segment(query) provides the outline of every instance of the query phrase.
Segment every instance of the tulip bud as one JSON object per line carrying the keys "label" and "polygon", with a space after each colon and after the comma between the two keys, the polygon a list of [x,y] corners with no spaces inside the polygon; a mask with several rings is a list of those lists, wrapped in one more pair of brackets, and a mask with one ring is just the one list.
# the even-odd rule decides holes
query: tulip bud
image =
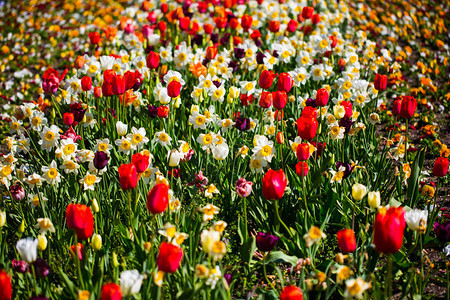
{"label": "tulip bud", "polygon": [[274,33],[278,32],[280,28],[280,21],[271,20],[270,22],[269,20],[269,30]]}
{"label": "tulip bud", "polygon": [[180,93],[182,87],[180,82],[176,80],[173,80],[168,84],[167,88],[167,92],[169,97],[174,98],[178,97]]}
{"label": "tulip bud", "polygon": [[64,124],[68,125],[69,126],[73,125],[74,121],[75,123],[75,118],[73,113],[66,112],[63,116],[63,120]]}
{"label": "tulip bud", "polygon": [[138,180],[137,173],[135,165],[131,163],[132,164],[122,164],[118,169],[119,175],[120,185],[123,190],[130,190],[135,188]]}
{"label": "tulip bud", "polygon": [[110,158],[107,154],[107,153],[101,151],[97,151],[94,156],[93,162],[94,166],[97,170],[101,170],[107,166]]}
{"label": "tulip bud", "polygon": [[239,178],[235,185],[236,191],[236,192],[240,197],[245,198],[249,196],[251,194],[252,190],[253,182],[249,181],[248,181],[244,178],[240,177],[242,178]]}
{"label": "tulip bud", "polygon": [[375,218],[374,227],[374,237],[373,241],[375,245],[376,250],[381,253],[388,254],[393,254],[399,251],[401,247],[403,242],[404,230],[406,226],[405,217],[404,218],[405,212],[402,207],[394,208],[396,207],[390,207],[387,211],[385,207],[379,209],[378,213]]}
{"label": "tulip bud", "polygon": [[168,194],[169,188],[167,185],[162,183],[158,183],[150,190],[147,196],[147,207],[150,213],[155,214],[159,214],[165,211],[168,205]]}
{"label": "tulip bud", "polygon": [[10,186],[10,190],[12,198],[17,201],[18,201],[22,200],[25,196],[25,191],[21,185],[17,184]]}
{"label": "tulip bud", "polygon": [[449,166],[449,159],[444,157],[438,157],[435,161],[433,168],[433,175],[437,177],[443,177],[447,174]]}
{"label": "tulip bud", "polygon": [[287,94],[292,89],[294,82],[291,76],[287,73],[282,73],[278,75],[277,89],[280,91],[285,91]]}
{"label": "tulip bud", "polygon": [[102,96],[102,88],[100,87],[94,87],[94,93],[93,93],[95,98],[101,98]]}
{"label": "tulip bud", "polygon": [[268,200],[279,200],[283,197],[287,184],[287,179],[283,170],[281,169],[276,171],[269,169],[263,178],[262,183],[263,193],[264,197]]}
{"label": "tulip bud", "polygon": [[302,143],[297,146],[296,155],[299,161],[305,161],[309,159],[310,155],[310,145],[306,143]]}
{"label": "tulip bud", "polygon": [[156,52],[151,51],[147,57],[146,61],[148,69],[155,69],[159,66],[160,58],[159,53],[154,53]]}
{"label": "tulip bud", "polygon": [[318,91],[317,89],[316,101],[316,105],[322,107],[327,105],[329,97],[329,94],[327,90],[325,89],[319,89]]}
{"label": "tulip bud", "polygon": [[358,183],[355,183],[352,187],[352,196],[354,200],[359,201],[363,199],[367,192],[367,190],[366,186],[363,185]]}
{"label": "tulip bud", "polygon": [[263,108],[268,108],[272,105],[272,101],[273,95],[271,92],[263,91],[260,96],[259,106]]}
{"label": "tulip bud", "polygon": [[368,193],[368,202],[369,206],[373,208],[378,208],[381,204],[380,193],[379,191],[373,192],[375,191],[372,191]]}
{"label": "tulip bud", "polygon": [[128,125],[123,123],[120,121],[119,120],[116,124],[116,129],[119,136],[123,136],[127,134],[127,131]]}
{"label": "tulip bud", "polygon": [[4,211],[0,211],[0,228],[4,226],[6,223],[6,212]]}
{"label": "tulip bud", "polygon": [[47,247],[48,242],[46,236],[41,234],[42,235],[38,235],[37,238],[38,241],[37,248],[39,251],[44,251]]}
{"label": "tulip bud", "polygon": [[18,230],[20,232],[18,233],[23,233],[25,230],[25,224],[24,220],[22,220]]}
{"label": "tulip bud", "polygon": [[259,250],[265,252],[272,251],[276,246],[279,239],[279,238],[269,233],[258,232],[256,238],[256,245]]}
{"label": "tulip bud", "polygon": [[284,141],[284,136],[283,132],[278,132],[276,136],[276,140],[278,144],[283,144],[285,140]]}
{"label": "tulip bud", "polygon": [[98,234],[94,234],[92,237],[91,242],[91,246],[95,251],[99,251],[101,249],[102,245],[102,237]]}
{"label": "tulip bud", "polygon": [[151,242],[144,242],[143,246],[145,250],[145,251],[149,253],[151,249],[152,245]]}
{"label": "tulip bud", "polygon": [[354,231],[351,229],[342,229],[337,232],[337,237],[338,245],[340,249],[344,254],[347,253],[352,252],[356,250],[356,241]]}
{"label": "tulip bud", "polygon": [[414,97],[410,96],[404,96],[401,101],[400,116],[403,118],[409,119],[413,117],[415,113],[417,106],[417,101]]}
{"label": "tulip bud", "polygon": [[112,258],[112,262],[113,266],[117,268],[119,265],[117,254],[114,252],[113,251]]}
{"label": "tulip bud", "polygon": [[384,75],[376,74],[375,79],[374,85],[375,89],[376,89],[381,92],[385,90],[387,85],[387,75]]}
{"label": "tulip bud", "polygon": [[275,108],[278,110],[284,109],[287,103],[287,93],[284,91],[277,91],[272,93],[273,104],[274,108]]}
{"label": "tulip bud", "polygon": [[81,86],[83,91],[85,92],[91,90],[92,86],[92,81],[91,77],[87,76],[83,76],[81,80]]}
{"label": "tulip bud", "polygon": [[98,213],[99,211],[99,205],[97,200],[96,199],[95,197],[92,202],[92,209],[94,213]]}
{"label": "tulip bud", "polygon": [[309,167],[307,163],[308,162],[301,161],[296,164],[296,172],[298,176],[303,177],[307,176],[307,175],[309,171]]}
{"label": "tulip bud", "polygon": [[290,286],[285,286],[283,290],[280,295],[280,300],[303,300],[303,294],[301,288],[298,287],[293,285],[288,285]]}

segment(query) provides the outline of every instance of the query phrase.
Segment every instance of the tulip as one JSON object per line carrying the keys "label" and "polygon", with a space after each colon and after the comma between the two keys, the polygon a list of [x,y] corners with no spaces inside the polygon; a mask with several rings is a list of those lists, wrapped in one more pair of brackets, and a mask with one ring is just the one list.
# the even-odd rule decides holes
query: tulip
{"label": "tulip", "polygon": [[50,267],[47,262],[43,259],[41,258],[37,258],[35,262],[33,264],[35,272],[37,278],[41,278],[46,277],[49,275],[50,271]]}
{"label": "tulip", "polygon": [[347,253],[352,252],[356,250],[356,241],[354,231],[351,229],[342,229],[337,232],[337,237],[338,245],[340,249],[344,254]]}
{"label": "tulip", "polygon": [[318,127],[318,123],[316,119],[314,118],[301,117],[297,120],[297,124],[298,134],[302,139],[310,141],[315,137]]}
{"label": "tulip", "polygon": [[278,144],[283,144],[284,142],[285,141],[283,131],[282,133],[281,131],[277,133],[276,136],[276,140]]}
{"label": "tulip", "polygon": [[158,269],[164,272],[169,273],[175,273],[179,266],[183,256],[183,250],[179,247],[175,245],[167,243],[168,242],[163,242],[159,249],[159,253],[157,259],[157,263]]}
{"label": "tulip", "polygon": [[74,114],[73,113],[66,112],[63,116],[63,120],[64,124],[69,125],[67,126],[72,126],[74,124],[75,120]]}
{"label": "tulip", "polygon": [[47,247],[48,242],[46,236],[42,234],[38,235],[37,238],[38,242],[37,249],[40,251],[44,251]]}
{"label": "tulip", "polygon": [[166,31],[167,27],[167,25],[165,21],[161,21],[159,22],[158,22],[157,26],[161,33],[164,33]]}
{"label": "tulip", "polygon": [[252,16],[245,14],[245,15],[241,17],[241,25],[246,33],[247,32],[248,32],[252,25],[253,20]]}
{"label": "tulip", "polygon": [[236,191],[236,192],[240,197],[245,198],[249,196],[251,194],[252,190],[253,182],[249,181],[248,181],[244,178],[240,177],[242,178],[239,178],[235,185]]}
{"label": "tulip", "polygon": [[146,61],[148,69],[154,69],[158,68],[160,60],[160,58],[159,53],[158,53],[151,51],[147,57]]}
{"label": "tulip", "polygon": [[277,110],[281,110],[282,109],[286,106],[287,102],[287,95],[285,91],[276,91],[272,93],[273,105]]}
{"label": "tulip", "polygon": [[351,118],[352,116],[352,103],[349,101],[342,101],[341,104],[341,106],[343,106],[345,110],[345,113],[344,118]]}
{"label": "tulip", "polygon": [[87,76],[83,76],[81,80],[81,86],[82,90],[86,92],[87,91],[91,90],[92,86],[92,81],[91,77]]}
{"label": "tulip", "polygon": [[12,299],[12,289],[11,278],[5,270],[0,270],[0,287],[1,285],[0,294],[0,299],[4,300],[8,300]]}
{"label": "tulip", "polygon": [[398,99],[399,100],[395,100],[393,105],[393,109],[392,111],[393,115],[398,116],[400,116],[401,109],[402,103],[402,101]]}
{"label": "tulip", "polygon": [[295,32],[297,30],[298,22],[294,20],[290,20],[287,26],[287,31],[291,33]]}
{"label": "tulip", "polygon": [[296,172],[298,176],[303,177],[307,176],[307,175],[309,171],[309,167],[307,163],[308,162],[306,162],[301,161],[296,164]]}
{"label": "tulip", "polygon": [[142,31],[143,37],[146,39],[150,38],[149,37],[153,32],[153,30],[150,25],[146,24],[144,26],[143,24]]}
{"label": "tulip", "polygon": [[259,104],[260,107],[264,108],[268,108],[272,105],[272,101],[273,95],[271,92],[263,91],[261,94]]}
{"label": "tulip", "polygon": [[317,89],[316,100],[316,105],[322,107],[326,106],[328,102],[329,96],[328,90],[324,89],[319,89],[318,91]]}
{"label": "tulip", "polygon": [[91,210],[88,206],[79,204],[68,204],[66,212],[66,220],[68,228],[75,230],[78,240],[83,240],[87,239],[92,236],[93,232],[93,215]]}
{"label": "tulip", "polygon": [[168,197],[169,197],[168,193],[169,189],[168,185],[167,185],[163,183],[158,183],[150,190],[147,196],[147,207],[150,213],[155,214],[159,214],[165,211],[168,205]]}
{"label": "tulip", "polygon": [[26,262],[27,263],[32,263],[36,260],[37,256],[37,252],[38,240],[30,237],[27,238],[23,239],[22,239],[17,242],[16,247],[17,251],[19,254],[20,258]]}
{"label": "tulip", "polygon": [[6,213],[5,211],[1,211],[0,209],[0,228],[4,226],[6,223]]}
{"label": "tulip", "polygon": [[[11,194],[12,199],[18,201],[22,200],[25,196],[25,191],[23,187],[19,184],[14,184],[16,185],[11,185],[9,189]],[[448,166],[448,163],[447,164]]]}
{"label": "tulip", "polygon": [[112,70],[106,70],[103,74],[102,94],[104,96],[108,97],[114,95],[113,90],[113,79],[115,76],[115,72]]}
{"label": "tulip", "polygon": [[125,297],[133,295],[139,293],[140,289],[141,289],[142,283],[144,276],[140,274],[137,270],[127,270],[120,273],[120,285],[123,292],[123,296]]}
{"label": "tulip", "polygon": [[167,118],[169,113],[169,107],[167,106],[160,106],[159,108],[158,106],[157,112],[157,116],[161,118]]}
{"label": "tulip", "polygon": [[99,43],[100,39],[100,33],[98,32],[92,32],[90,33],[89,34],[89,39],[91,44],[96,45]]}
{"label": "tulip", "polygon": [[102,286],[100,297],[100,300],[121,300],[122,298],[122,292],[121,288],[118,284],[114,283],[109,283]]}
{"label": "tulip", "polygon": [[277,74],[276,75],[273,71],[263,70],[259,78],[259,86],[263,89],[269,89],[272,85],[274,79],[276,78]]}
{"label": "tulip", "polygon": [[314,14],[311,19],[312,23],[315,25],[319,23],[320,21],[320,15],[318,14]]}
{"label": "tulip", "polygon": [[439,241],[443,243],[448,243],[450,240],[450,221],[447,221],[443,223],[442,224],[437,222],[434,225],[434,230]]}
{"label": "tulip", "polygon": [[100,87],[94,87],[94,91],[93,94],[95,98],[101,98],[102,96],[102,88]]}
{"label": "tulip", "polygon": [[279,239],[279,238],[269,233],[258,232],[256,238],[256,245],[259,250],[265,252],[272,251],[276,246]]}
{"label": "tulip", "polygon": [[308,106],[304,108],[301,114],[301,117],[310,118],[318,119],[317,118],[317,109],[313,107],[309,106]]}
{"label": "tulip", "polygon": [[299,287],[292,285],[288,286],[285,286],[285,287],[281,293],[279,299],[282,300],[303,300],[303,295],[302,291]]}
{"label": "tulip", "polygon": [[287,94],[292,89],[294,82],[291,76],[287,73],[283,72],[284,73],[280,73],[278,77],[277,88],[280,91],[285,91]]}
{"label": "tulip", "polygon": [[374,227],[374,243],[377,251],[381,253],[388,254],[393,254],[397,252],[401,248],[403,241],[403,237],[405,226],[406,226],[404,217],[405,213],[402,207],[394,208],[396,207],[390,207],[388,210],[381,208],[375,218]]}
{"label": "tulip", "polygon": [[314,8],[312,7],[303,7],[301,16],[302,14],[303,19],[307,19],[311,18],[314,12]]}
{"label": "tulip", "polygon": [[377,208],[380,206],[381,202],[380,196],[380,192],[377,191],[377,192],[372,191],[368,193],[368,202],[369,206],[373,208]]}
{"label": "tulip", "polygon": [[190,19],[189,17],[180,17],[179,20],[179,26],[181,30],[187,31],[189,29],[191,20]]}
{"label": "tulip", "polygon": [[77,245],[72,245],[70,248],[70,253],[73,259],[74,257],[74,260],[76,256],[74,255],[78,255],[77,256],[80,261],[83,259],[83,253],[84,247],[81,243],[77,243]]}
{"label": "tulip", "polygon": [[262,181],[263,195],[267,200],[279,200],[283,197],[287,184],[287,179],[283,170],[282,169],[275,171],[270,168],[264,176]]}
{"label": "tulip", "polygon": [[309,144],[305,143],[303,143],[298,145],[296,151],[296,155],[299,161],[305,161],[309,159],[310,155],[310,148]]}
{"label": "tulip", "polygon": [[449,159],[444,157],[438,157],[435,161],[433,168],[433,175],[437,177],[443,177],[447,174],[449,166]]}
{"label": "tulip", "polygon": [[123,136],[127,134],[127,131],[128,125],[123,123],[120,121],[119,120],[116,124],[116,129],[119,136]]}
{"label": "tulip", "polygon": [[271,20],[270,22],[269,20],[269,30],[274,33],[278,32],[280,28],[280,22],[275,20]]}
{"label": "tulip", "polygon": [[113,77],[112,84],[112,90],[114,95],[121,95],[125,93],[125,77],[122,75],[116,75]]}
{"label": "tulip", "polygon": [[400,116],[401,117],[407,119],[409,119],[413,117],[415,113],[417,106],[417,101],[414,97],[410,96],[404,96],[401,101]]}
{"label": "tulip", "polygon": [[102,239],[101,235],[97,234],[94,234],[92,237],[91,242],[91,246],[95,251],[99,251],[102,247]]}
{"label": "tulip", "polygon": [[110,159],[110,158],[107,154],[107,153],[101,151],[97,151],[94,156],[93,162],[94,166],[97,170],[101,170],[107,166]]}
{"label": "tulip", "polygon": [[142,173],[146,170],[149,165],[149,155],[144,155],[140,153],[134,153],[132,157],[132,163],[136,168],[137,173]]}
{"label": "tulip", "polygon": [[181,86],[182,87],[180,82],[176,80],[172,80],[168,85],[167,90],[168,96],[172,98],[175,98],[179,96],[181,90]]}
{"label": "tulip", "polygon": [[425,210],[415,209],[411,209],[405,213],[405,221],[409,228],[414,231],[418,231],[420,233],[425,233],[425,232],[427,225],[428,216],[428,212],[425,208]]}
{"label": "tulip", "polygon": [[130,190],[135,188],[137,184],[138,179],[137,176],[137,171],[135,165],[131,163],[132,164],[123,164],[119,167],[118,171],[119,173],[119,177],[121,188],[124,190]]}
{"label": "tulip", "polygon": [[353,199],[357,201],[361,201],[363,199],[367,192],[367,190],[366,186],[363,185],[358,183],[355,183],[352,187],[352,195]]}
{"label": "tulip", "polygon": [[19,273],[23,273],[27,272],[28,268],[28,264],[24,261],[23,260],[19,260],[13,259],[12,262],[12,266],[15,271]]}
{"label": "tulip", "polygon": [[376,74],[375,79],[374,85],[376,90],[380,91],[380,92],[385,90],[387,86],[387,75]]}
{"label": "tulip", "polygon": [[125,90],[135,89],[136,91],[140,86],[143,79],[141,74],[137,71],[133,72],[132,71],[128,71],[124,73],[125,86]]}
{"label": "tulip", "polygon": [[216,56],[218,51],[217,47],[212,46],[208,46],[210,47],[207,47],[206,52],[206,58],[210,60],[213,60]]}

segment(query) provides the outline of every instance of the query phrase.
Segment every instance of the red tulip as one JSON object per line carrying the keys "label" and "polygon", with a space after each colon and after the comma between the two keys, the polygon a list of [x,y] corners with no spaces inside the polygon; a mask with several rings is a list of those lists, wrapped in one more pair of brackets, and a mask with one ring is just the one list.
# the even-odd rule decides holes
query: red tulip
{"label": "red tulip", "polygon": [[269,89],[272,85],[274,79],[276,78],[277,74],[276,75],[273,71],[263,70],[261,74],[259,80],[259,86],[263,89]]}
{"label": "red tulip", "polygon": [[121,187],[124,190],[128,190],[133,189],[136,187],[138,179],[137,176],[137,172],[136,168],[134,164],[123,164],[119,167],[118,171],[119,173],[119,179]]}
{"label": "red tulip", "polygon": [[91,44],[96,45],[99,43],[100,39],[100,33],[98,32],[92,32],[90,33],[89,34],[89,39]]}
{"label": "red tulip", "polygon": [[0,270],[0,288],[1,286],[0,293],[0,299],[4,300],[8,300],[12,299],[12,289],[11,278],[5,270]]}
{"label": "red tulip", "polygon": [[73,125],[75,121],[75,118],[73,113],[66,112],[63,116],[63,120],[64,124],[68,125],[69,126]]}
{"label": "red tulip", "polygon": [[356,241],[354,231],[351,229],[342,229],[337,232],[337,237],[338,245],[340,249],[343,253],[347,253],[352,252],[356,250]]}
{"label": "red tulip", "polygon": [[167,90],[168,96],[172,98],[175,98],[179,96],[181,90],[181,86],[182,87],[180,82],[176,80],[172,80],[168,85]]}
{"label": "red tulip", "polygon": [[283,170],[282,169],[275,171],[270,168],[264,176],[262,181],[263,195],[267,200],[279,200],[283,197],[285,189],[287,185],[287,179]]}
{"label": "red tulip", "polygon": [[297,145],[296,155],[299,161],[305,161],[309,159],[310,155],[310,148],[309,144],[305,143],[304,143]]}
{"label": "red tulip", "polygon": [[225,28],[228,23],[228,19],[225,17],[217,17],[212,19],[214,20],[214,21],[216,25],[216,27],[220,29]]}
{"label": "red tulip", "polygon": [[133,88],[138,81],[142,81],[142,77],[140,73],[138,71],[134,72],[130,71],[126,71],[124,75],[125,83],[125,90],[129,90]]}
{"label": "red tulip", "polygon": [[284,73],[280,73],[278,77],[277,88],[280,91],[285,91],[287,94],[292,89],[294,82],[290,74],[282,72]]}
{"label": "red tulip", "polygon": [[307,19],[311,18],[314,12],[314,8],[312,7],[303,7],[302,11],[302,15],[301,13],[303,19]]}
{"label": "red tulip", "polygon": [[245,14],[245,15],[241,17],[241,25],[246,33],[251,28],[253,20],[252,16]]}
{"label": "red tulip", "polygon": [[92,86],[92,81],[91,77],[87,76],[83,76],[85,77],[82,77],[81,82],[81,86],[83,91],[87,91],[91,90]]}
{"label": "red tulip", "polygon": [[298,176],[303,177],[307,176],[307,175],[309,171],[309,167],[307,163],[308,162],[300,161],[296,164],[296,172]]}
{"label": "red tulip", "polygon": [[207,23],[203,25],[203,28],[206,34],[211,34],[214,29],[213,25],[212,25],[208,23]]}
{"label": "red tulip", "polygon": [[168,196],[169,187],[166,184],[162,183],[158,183],[150,190],[147,196],[147,207],[150,213],[155,214],[159,214],[165,211],[168,205],[169,194]]}
{"label": "red tulip", "polygon": [[278,144],[283,144],[284,142],[285,141],[283,132],[278,132],[276,136],[276,140]]}
{"label": "red tulip", "polygon": [[387,86],[387,75],[376,74],[375,79],[374,85],[376,90],[380,91],[380,92],[385,90]]}
{"label": "red tulip", "polygon": [[102,88],[100,87],[94,87],[94,93],[93,93],[95,98],[101,98],[102,96]]}
{"label": "red tulip", "polygon": [[298,24],[298,22],[294,20],[290,20],[287,26],[287,31],[292,33],[296,31]]}
{"label": "red tulip", "polygon": [[269,30],[274,33],[278,32],[280,27],[280,23],[279,21],[271,20],[269,23]]}
{"label": "red tulip", "polygon": [[102,92],[103,96],[110,96],[114,95],[113,90],[113,78],[116,76],[115,71],[111,70],[107,70],[103,73],[103,77]]}
{"label": "red tulip", "polygon": [[158,22],[157,26],[161,33],[164,33],[166,31],[167,27],[167,25],[165,21],[161,21],[159,22]]}
{"label": "red tulip", "polygon": [[402,207],[394,208],[396,207],[391,207],[387,210],[384,208],[380,209],[375,219],[374,226],[374,243],[377,251],[381,253],[388,254],[393,254],[399,251],[402,245],[403,241],[403,237],[405,226],[405,219],[404,217],[405,213]]}
{"label": "red tulip", "polygon": [[206,52],[206,58],[210,60],[214,59],[216,56],[218,51],[217,47],[212,46],[208,46],[210,47],[207,47]]}
{"label": "red tulip", "polygon": [[273,105],[277,110],[281,110],[282,109],[286,106],[287,102],[287,95],[285,91],[276,91],[272,93]]}
{"label": "red tulip", "polygon": [[160,61],[160,57],[159,53],[158,53],[151,51],[147,57],[146,61],[148,69],[154,69],[158,68]]}
{"label": "red tulip", "polygon": [[433,175],[437,177],[443,177],[447,174],[449,166],[449,159],[444,157],[438,157],[435,161],[433,168]]}
{"label": "red tulip", "polygon": [[260,107],[265,108],[269,108],[272,104],[272,94],[271,92],[263,91],[261,94],[259,104]]}
{"label": "red tulip", "polygon": [[169,113],[169,107],[167,106],[159,106],[157,110],[157,113],[158,117],[163,118],[167,118]]}
{"label": "red tulip", "polygon": [[400,116],[401,107],[402,105],[402,101],[398,99],[394,101],[392,113],[396,116]]}
{"label": "red tulip", "polygon": [[121,95],[125,93],[125,79],[123,75],[115,75],[113,78],[112,82],[112,86],[113,94],[116,95]]}
{"label": "red tulip", "polygon": [[104,285],[103,285],[101,290],[100,299],[101,300],[121,300],[122,298],[122,291],[120,285],[119,285],[115,283],[108,283]]}
{"label": "red tulip", "polygon": [[188,30],[190,25],[190,21],[191,21],[189,17],[180,17],[179,20],[179,25],[180,29],[186,31]]}
{"label": "red tulip", "polygon": [[70,248],[70,253],[73,259],[74,257],[75,259],[75,252],[81,262],[82,258],[83,260],[83,251],[84,247],[81,243],[77,243],[77,247],[74,246],[76,245],[72,245]]}
{"label": "red tulip", "polygon": [[175,245],[165,242],[163,242],[160,246],[158,255],[157,259],[157,263],[158,269],[164,272],[169,273],[175,273],[179,267],[183,256],[183,250],[179,247]]}
{"label": "red tulip", "polygon": [[147,155],[143,155],[140,153],[134,153],[132,157],[132,164],[135,166],[137,173],[142,173],[146,170],[149,165],[149,156]]}
{"label": "red tulip", "polygon": [[344,119],[345,118],[351,118],[352,116],[352,103],[349,101],[341,101],[341,105],[344,107],[345,111]]}
{"label": "red tulip", "polygon": [[318,123],[316,119],[315,118],[301,117],[297,120],[297,124],[298,134],[302,139],[310,141],[314,138],[317,132],[318,127]]}
{"label": "red tulip", "polygon": [[280,296],[280,300],[303,300],[303,295],[302,291],[299,287],[292,285],[288,286],[285,286],[285,287],[281,293]]}
{"label": "red tulip", "polygon": [[318,119],[317,118],[317,114],[318,116],[317,109],[310,106],[308,106],[304,108],[301,114],[301,117],[310,118]]}
{"label": "red tulip", "polygon": [[316,100],[316,105],[322,107],[326,106],[328,102],[329,96],[328,90],[322,88],[318,90],[317,89]]}
{"label": "red tulip", "polygon": [[311,19],[312,23],[315,25],[319,23],[320,21],[320,15],[318,14],[314,14]]}
{"label": "red tulip", "polygon": [[234,18],[232,18],[231,20],[230,18],[229,25],[231,29],[235,29],[239,26],[239,22],[238,19]]}
{"label": "red tulip", "polygon": [[89,206],[78,204],[68,204],[66,212],[66,220],[68,228],[75,230],[78,240],[83,240],[87,239],[92,236],[93,232],[93,215],[91,210]]}
{"label": "red tulip", "polygon": [[404,96],[401,102],[400,117],[408,119],[412,118],[414,116],[417,106],[417,101],[414,97],[410,96]]}

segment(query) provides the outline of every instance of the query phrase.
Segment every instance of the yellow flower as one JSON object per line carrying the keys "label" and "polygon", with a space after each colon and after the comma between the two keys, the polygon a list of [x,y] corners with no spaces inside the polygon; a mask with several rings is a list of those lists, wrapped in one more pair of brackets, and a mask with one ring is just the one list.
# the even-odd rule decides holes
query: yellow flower
{"label": "yellow flower", "polygon": [[366,186],[363,185],[358,183],[355,183],[352,187],[352,196],[356,201],[360,201],[363,199],[367,192],[367,190]]}

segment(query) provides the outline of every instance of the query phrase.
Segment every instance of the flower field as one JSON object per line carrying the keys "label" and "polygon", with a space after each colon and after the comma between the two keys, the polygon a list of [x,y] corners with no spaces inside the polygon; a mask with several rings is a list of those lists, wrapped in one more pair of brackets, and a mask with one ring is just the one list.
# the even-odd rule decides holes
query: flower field
{"label": "flower field", "polygon": [[0,194],[0,299],[344,299],[449,299],[450,240],[449,177],[449,53],[449,5],[439,1],[239,0],[141,0],[61,1],[0,1],[0,106]]}

